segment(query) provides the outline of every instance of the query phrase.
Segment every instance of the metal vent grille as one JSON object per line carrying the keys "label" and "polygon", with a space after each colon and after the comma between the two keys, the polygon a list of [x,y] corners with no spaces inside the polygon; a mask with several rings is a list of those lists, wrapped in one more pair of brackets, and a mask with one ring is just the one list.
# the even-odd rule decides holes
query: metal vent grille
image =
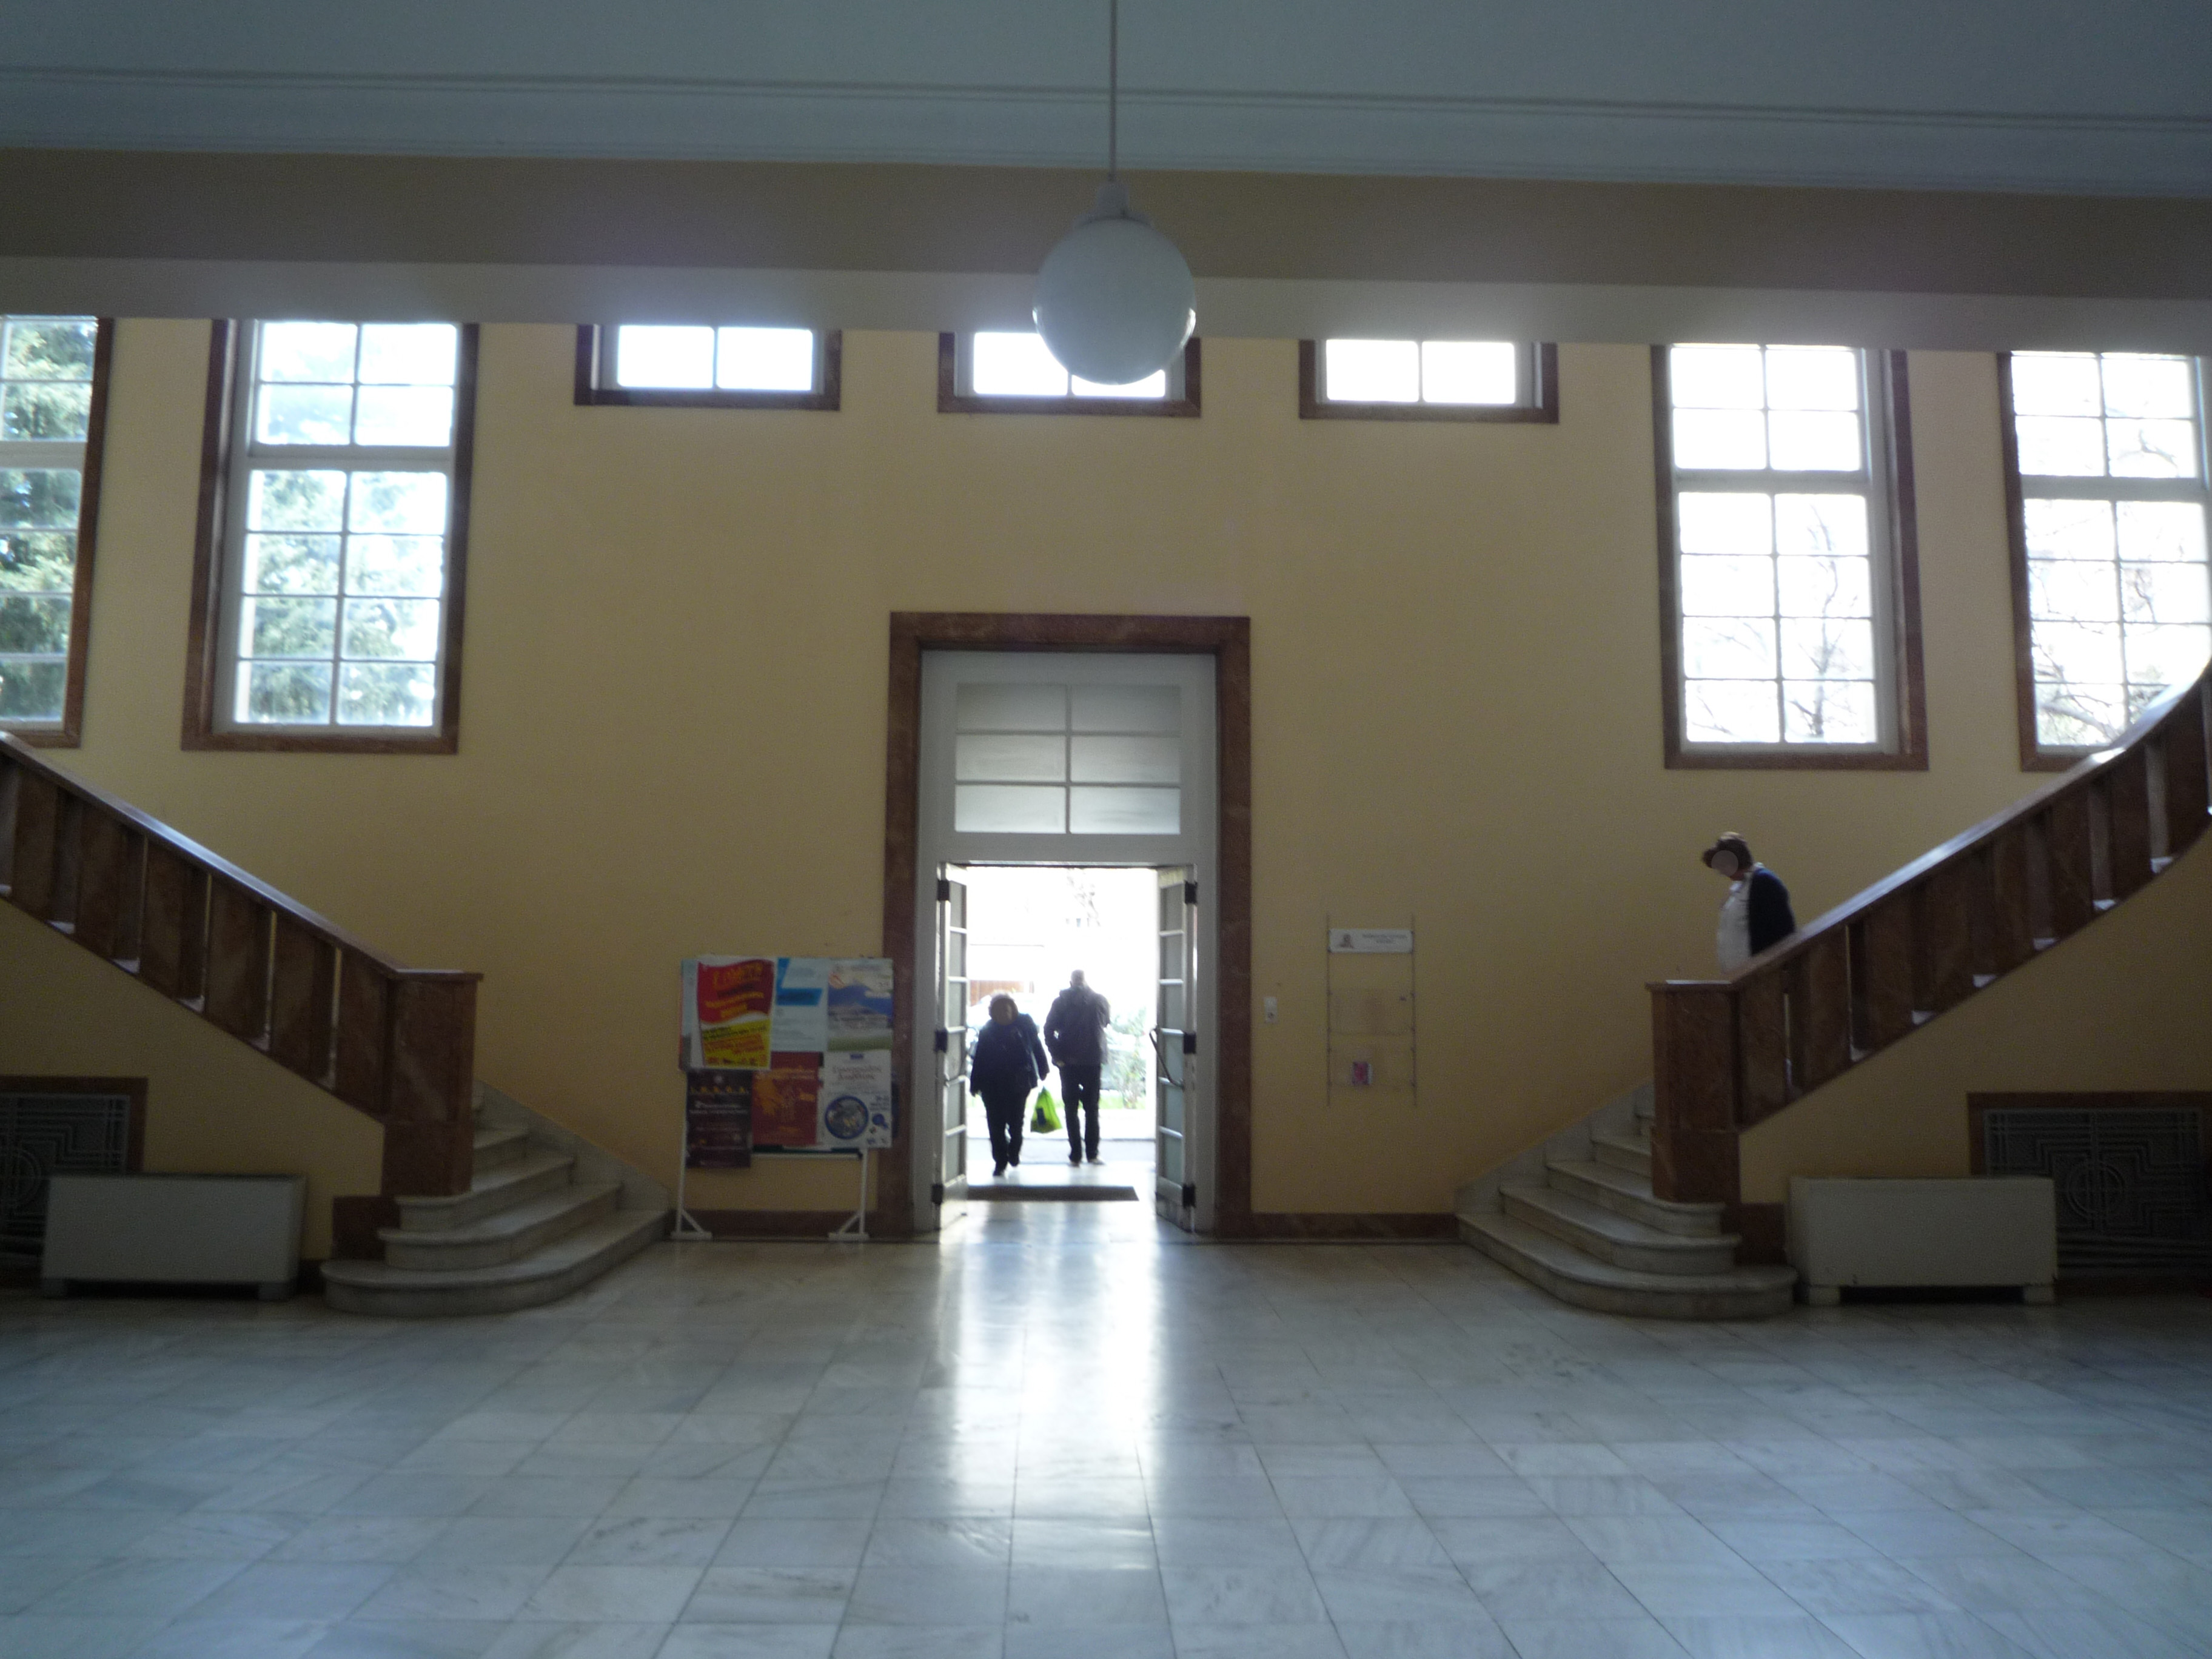
{"label": "metal vent grille", "polygon": [[131,1100],[128,1095],[17,1092],[0,1094],[0,1261],[37,1262],[43,1252],[49,1180],[54,1173],[120,1174],[127,1170]]}
{"label": "metal vent grille", "polygon": [[2209,1201],[2200,1113],[2195,1109],[1992,1108],[1984,1117],[1985,1170],[1991,1176],[2045,1176],[2056,1185],[2059,1266],[2061,1276],[2185,1272],[2212,1268],[2212,1204]]}

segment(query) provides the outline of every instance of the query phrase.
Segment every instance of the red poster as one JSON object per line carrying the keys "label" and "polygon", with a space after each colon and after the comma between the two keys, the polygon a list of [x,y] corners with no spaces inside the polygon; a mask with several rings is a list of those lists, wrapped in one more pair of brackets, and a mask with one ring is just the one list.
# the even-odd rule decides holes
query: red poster
{"label": "red poster", "polygon": [[775,961],[771,958],[751,958],[718,966],[702,962],[697,971],[698,1022],[702,1026],[721,1025],[747,1017],[767,1017],[772,1012],[775,991]]}
{"label": "red poster", "polygon": [[771,1071],[753,1074],[751,1094],[751,1124],[753,1146],[811,1149],[819,1142],[819,1073],[809,1071]]}

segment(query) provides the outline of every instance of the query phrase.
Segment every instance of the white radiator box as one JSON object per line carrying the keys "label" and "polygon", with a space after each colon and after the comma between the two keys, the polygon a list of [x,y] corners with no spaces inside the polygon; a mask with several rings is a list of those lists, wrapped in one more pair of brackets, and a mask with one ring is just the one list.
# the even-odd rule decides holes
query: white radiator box
{"label": "white radiator box", "polygon": [[1787,1219],[1788,1254],[1803,1284],[1808,1302],[1832,1305],[1844,1286],[1916,1287],[2021,1286],[2029,1302],[2050,1302],[2057,1270],[2055,1188],[2049,1178],[2021,1176],[1934,1179],[1815,1178],[1798,1176],[1790,1179]]}
{"label": "white radiator box", "polygon": [[289,1296],[296,1285],[306,1183],[303,1177],[278,1176],[56,1175],[51,1179],[41,1280],[46,1295],[64,1295],[70,1280],[257,1285],[264,1300]]}

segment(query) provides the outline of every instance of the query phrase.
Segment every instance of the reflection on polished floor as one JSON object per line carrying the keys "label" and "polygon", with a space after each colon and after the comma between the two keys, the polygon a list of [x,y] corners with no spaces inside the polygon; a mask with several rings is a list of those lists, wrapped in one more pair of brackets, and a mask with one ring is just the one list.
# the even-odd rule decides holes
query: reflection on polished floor
{"label": "reflection on polished floor", "polygon": [[2212,1652],[2212,1301],[2175,1297],[2022,1307],[1852,1307],[1731,1327],[1638,1322],[1568,1310],[1461,1247],[1213,1246],[1163,1231],[1142,1205],[992,1205],[939,1244],[660,1246],[565,1304],[504,1317],[386,1325],[298,1304],[0,1300],[0,1656],[422,1656],[554,1659],[1523,1659],[1960,1656],[2163,1659]]}

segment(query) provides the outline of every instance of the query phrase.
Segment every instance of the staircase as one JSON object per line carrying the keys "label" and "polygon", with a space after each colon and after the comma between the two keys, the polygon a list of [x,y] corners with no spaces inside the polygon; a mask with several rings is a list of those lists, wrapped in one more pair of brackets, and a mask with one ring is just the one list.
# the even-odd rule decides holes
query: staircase
{"label": "staircase", "polygon": [[1737,1236],[1722,1232],[1723,1205],[1669,1202],[1654,1196],[1651,1182],[1652,1091],[1638,1090],[1626,1122],[1586,1131],[1586,1146],[1569,1138],[1541,1154],[1541,1181],[1507,1181],[1494,1189],[1495,1210],[1480,1206],[1486,1194],[1473,1189],[1463,1194],[1456,1220],[1464,1241],[1565,1302],[1604,1313],[1698,1320],[1762,1317],[1785,1310],[1791,1304],[1796,1273],[1785,1266],[1736,1267]]}
{"label": "staircase", "polygon": [[523,1124],[489,1121],[481,1088],[474,1113],[473,1176],[467,1191],[449,1196],[398,1197],[398,1225],[379,1229],[384,1261],[330,1261],[323,1268],[325,1300],[341,1311],[396,1317],[492,1314],[536,1306],[563,1297],[665,1235],[672,1216],[667,1207],[624,1207],[624,1183],[604,1170],[580,1172],[578,1154],[548,1143]]}

